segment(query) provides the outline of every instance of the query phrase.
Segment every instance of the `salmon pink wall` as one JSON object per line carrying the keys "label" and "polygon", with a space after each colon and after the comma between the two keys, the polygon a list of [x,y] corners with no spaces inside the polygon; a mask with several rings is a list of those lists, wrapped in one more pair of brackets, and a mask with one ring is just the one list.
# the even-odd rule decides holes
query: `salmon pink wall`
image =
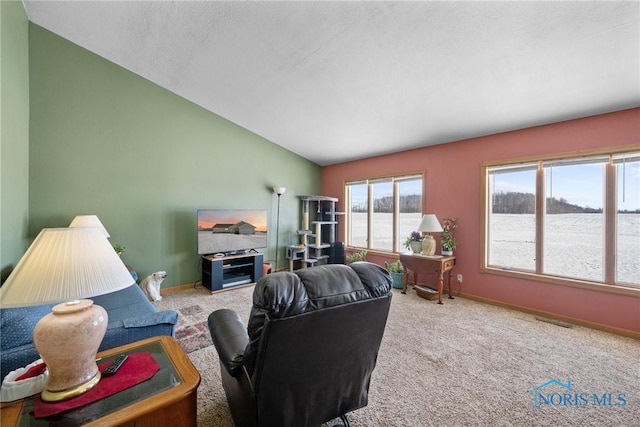
{"label": "salmon pink wall", "polygon": [[[436,214],[439,219],[452,216],[460,218],[457,233],[458,246],[456,250],[457,263],[454,272],[463,274],[464,280],[461,290],[462,294],[483,298],[593,324],[640,333],[640,292],[635,296],[615,294],[586,289],[484,273],[480,273],[481,235],[480,206],[481,178],[480,170],[482,162],[563,153],[608,147],[637,145],[640,149],[640,108],[618,112],[428,147],[323,167],[322,180],[323,195],[340,198],[338,209],[344,209],[344,197],[343,182],[352,180],[421,171],[425,171],[424,203],[423,212]],[[371,260],[380,264],[387,259],[373,256]],[[344,240],[344,226],[340,225],[340,239]]]}

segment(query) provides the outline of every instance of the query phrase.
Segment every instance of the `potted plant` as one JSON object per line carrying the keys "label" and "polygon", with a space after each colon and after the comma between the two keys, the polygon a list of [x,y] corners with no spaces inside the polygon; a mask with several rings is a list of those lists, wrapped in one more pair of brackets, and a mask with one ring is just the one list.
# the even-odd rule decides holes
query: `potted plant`
{"label": "potted plant", "polygon": [[413,253],[420,253],[422,249],[422,240],[424,239],[421,233],[417,231],[412,231],[410,235],[406,240],[404,244],[405,248],[411,249]]}
{"label": "potted plant", "polygon": [[385,262],[385,267],[389,272],[392,278],[392,286],[397,289],[403,289],[403,270],[404,272],[403,266],[399,260],[394,261],[396,262],[391,263]]}
{"label": "potted plant", "polygon": [[356,252],[346,256],[346,260],[347,264],[349,264],[360,261],[365,261],[366,259],[367,252],[366,250],[362,250],[357,252]]}
{"label": "potted plant", "polygon": [[121,256],[123,252],[124,252],[126,248],[122,245],[117,243],[112,245],[116,253],[120,256]]}
{"label": "potted plant", "polygon": [[457,243],[455,236],[455,231],[458,227],[458,218],[444,218],[442,226],[443,230],[441,234],[441,239],[442,255],[449,256],[453,256],[453,251],[456,247]]}

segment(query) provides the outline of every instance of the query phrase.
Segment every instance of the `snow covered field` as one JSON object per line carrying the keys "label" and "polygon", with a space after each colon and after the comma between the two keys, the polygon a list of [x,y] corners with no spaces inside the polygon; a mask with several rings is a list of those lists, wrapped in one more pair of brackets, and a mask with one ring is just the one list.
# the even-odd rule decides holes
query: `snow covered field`
{"label": "snow covered field", "polygon": [[[604,274],[604,231],[603,214],[560,214],[546,216],[545,273],[601,281]],[[490,265],[533,270],[535,265],[535,230],[534,215],[522,214],[497,214],[492,216],[491,231]],[[617,281],[640,285],[640,214],[619,214],[618,219],[618,238]],[[390,250],[392,242],[392,231],[384,227],[391,222],[391,214],[379,214],[374,218],[372,247]],[[366,246],[366,213],[355,213],[353,217],[353,243],[357,246]],[[403,214],[403,226],[400,230],[400,244],[419,225],[421,214]],[[465,224],[461,223],[457,235],[459,244],[464,245]]]}
{"label": "snow covered field", "polygon": [[[602,214],[561,214],[547,216],[545,227],[545,273],[601,281],[604,277],[604,222]],[[492,216],[491,233],[490,265],[534,270],[535,262],[535,230],[534,215],[498,214]],[[618,216],[617,261],[617,282],[640,284],[640,214],[622,214]]]}

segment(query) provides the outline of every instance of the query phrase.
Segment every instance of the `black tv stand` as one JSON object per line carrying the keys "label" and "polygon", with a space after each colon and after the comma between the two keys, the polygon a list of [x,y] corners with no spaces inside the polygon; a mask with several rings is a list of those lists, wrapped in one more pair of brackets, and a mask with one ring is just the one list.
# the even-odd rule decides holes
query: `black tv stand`
{"label": "black tv stand", "polygon": [[230,255],[226,255],[222,257],[217,257],[213,255],[207,255],[202,257],[202,285],[213,292],[239,286],[254,283],[262,277],[263,254],[256,251],[255,253],[247,253]]}

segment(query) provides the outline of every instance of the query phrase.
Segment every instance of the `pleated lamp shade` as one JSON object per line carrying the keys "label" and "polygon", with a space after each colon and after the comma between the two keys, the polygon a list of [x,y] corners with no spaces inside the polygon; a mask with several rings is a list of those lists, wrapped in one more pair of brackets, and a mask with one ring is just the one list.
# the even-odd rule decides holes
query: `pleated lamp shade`
{"label": "pleated lamp shade", "polygon": [[94,227],[80,228],[54,228],[42,230],[14,269],[0,289],[0,304],[3,308],[47,304],[100,295],[123,289],[134,283],[132,276],[105,236],[101,229]]}
{"label": "pleated lamp shade", "polygon": [[69,226],[70,228],[85,227],[95,227],[101,229],[101,230],[106,238],[110,238],[110,235],[105,228],[99,219],[96,215],[77,215],[72,221]]}

